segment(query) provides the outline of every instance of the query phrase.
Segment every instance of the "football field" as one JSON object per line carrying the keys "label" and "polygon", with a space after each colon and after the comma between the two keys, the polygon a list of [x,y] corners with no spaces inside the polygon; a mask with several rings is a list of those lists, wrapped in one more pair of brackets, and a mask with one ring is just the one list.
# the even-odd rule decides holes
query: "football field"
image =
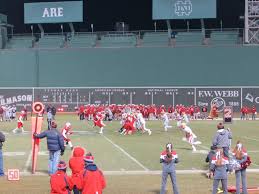
{"label": "football field", "polygon": [[[79,121],[77,116],[73,114],[56,115],[56,119],[59,129],[68,121],[72,123],[72,128],[74,132],[70,137],[74,146],[83,146],[87,151],[91,151],[99,168],[103,170],[107,180],[107,188],[104,193],[159,193],[160,183],[161,164],[159,162],[160,153],[164,148],[166,143],[172,142],[180,160],[179,164],[177,164],[179,188],[180,192],[186,194],[205,193],[209,193],[212,186],[212,181],[205,178],[203,174],[209,167],[205,162],[206,155],[210,147],[212,138],[216,131],[216,125],[221,120],[213,121],[191,121],[190,126],[202,144],[197,146],[197,152],[192,152],[191,146],[182,140],[183,134],[176,126],[176,121],[170,121],[173,128],[166,132],[164,130],[161,121],[147,121],[147,127],[152,129],[152,135],[137,133],[130,136],[121,135],[117,132],[120,127],[119,121],[107,122],[103,135],[98,134],[98,128],[92,128],[92,121]],[[0,193],[14,193],[18,191],[21,193],[49,193],[49,179],[47,172],[48,153],[45,139],[41,140],[36,175],[30,175],[31,163],[31,128],[30,119],[25,122],[24,130],[28,131],[24,134],[13,134],[12,131],[16,126],[16,122],[0,122],[0,130],[6,133],[6,141],[3,148],[4,156],[4,169],[18,168],[21,173],[21,180],[17,182],[11,183],[4,178],[0,179],[0,185],[5,184],[5,187],[0,187]],[[227,125],[233,131],[233,146],[238,139],[242,141],[252,159],[252,164],[249,168],[248,181],[248,186],[259,186],[259,159],[259,146],[258,125],[259,121],[243,121],[235,120],[232,125]],[[68,162],[72,152],[68,147],[61,159]],[[230,175],[230,185],[234,183],[234,175]],[[48,126],[45,118],[44,122],[43,131]],[[168,188],[171,192],[171,186],[168,181]],[[69,169],[68,174],[71,174]]]}

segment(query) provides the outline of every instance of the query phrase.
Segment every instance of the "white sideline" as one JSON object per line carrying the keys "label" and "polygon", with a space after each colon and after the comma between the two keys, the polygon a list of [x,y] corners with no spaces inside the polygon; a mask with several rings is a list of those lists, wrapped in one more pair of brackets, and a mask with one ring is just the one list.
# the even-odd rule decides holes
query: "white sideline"
{"label": "white sideline", "polygon": [[23,170],[23,173],[29,172],[28,169],[30,165],[32,157],[32,151],[31,151],[26,161],[25,166]]}
{"label": "white sideline", "polygon": [[127,156],[141,167],[146,171],[149,171],[149,169],[147,168],[142,164],[135,158],[128,153],[122,148],[116,144],[111,140],[104,135],[102,135],[103,137],[115,147],[118,149]]}
{"label": "white sideline", "polygon": [[[102,172],[106,175],[161,175],[162,171],[158,170],[154,170],[156,171],[104,171]],[[196,174],[203,174],[207,173],[207,170],[176,170],[176,173],[181,175]],[[28,172],[21,172],[20,175],[23,176],[48,176],[48,174],[47,173],[37,172],[36,173],[32,175],[31,173],[27,171]],[[247,172],[250,173],[258,173],[259,171],[259,169],[247,169]]]}
{"label": "white sideline", "polygon": [[259,142],[259,140],[257,139],[252,138],[248,137],[244,136],[246,137],[242,137],[249,140],[251,140]]}

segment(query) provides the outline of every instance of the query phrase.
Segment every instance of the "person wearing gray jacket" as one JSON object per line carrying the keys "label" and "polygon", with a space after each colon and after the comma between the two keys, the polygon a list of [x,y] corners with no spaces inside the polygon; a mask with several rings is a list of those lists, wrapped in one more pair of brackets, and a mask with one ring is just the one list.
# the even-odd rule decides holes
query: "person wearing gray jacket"
{"label": "person wearing gray jacket", "polygon": [[219,185],[220,180],[222,184],[222,186],[223,194],[228,194],[227,183],[228,185],[228,177],[227,173],[232,171],[230,164],[229,166],[229,161],[227,157],[223,155],[223,149],[219,148],[218,148],[216,152],[215,156],[213,156],[210,167],[211,173],[215,174],[214,175],[214,179],[213,184],[212,194],[217,194],[217,190]]}
{"label": "person wearing gray jacket", "polygon": [[177,186],[176,178],[175,163],[177,163],[179,162],[177,154],[175,150],[172,150],[172,145],[173,144],[170,143],[166,144],[166,150],[163,151],[160,156],[160,163],[164,164],[163,165],[162,176],[162,182],[160,194],[164,194],[167,192],[165,191],[166,187],[167,179],[168,175],[170,176],[173,188],[174,194],[179,194],[179,192]]}
{"label": "person wearing gray jacket", "polygon": [[228,157],[229,157],[229,151],[231,144],[232,134],[229,128],[227,129],[225,129],[223,124],[221,123],[220,122],[217,126],[217,132],[213,138],[212,143],[213,146],[217,147],[221,147],[223,150],[225,156]]}

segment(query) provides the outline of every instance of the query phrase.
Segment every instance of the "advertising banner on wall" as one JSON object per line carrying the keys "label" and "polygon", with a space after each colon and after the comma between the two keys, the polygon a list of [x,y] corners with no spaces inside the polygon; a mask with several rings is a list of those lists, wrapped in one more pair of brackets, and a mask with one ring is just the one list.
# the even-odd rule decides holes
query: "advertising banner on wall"
{"label": "advertising banner on wall", "polygon": [[197,104],[198,106],[202,106],[211,107],[211,105],[215,102],[219,112],[222,112],[225,106],[232,106],[234,111],[235,112],[239,112],[241,103],[241,88],[196,88],[196,98]]}
{"label": "advertising banner on wall", "polygon": [[33,101],[33,90],[31,89],[0,89],[0,106],[8,107],[12,106],[16,106],[18,111],[22,109],[25,105],[29,110]]}
{"label": "advertising banner on wall", "polygon": [[242,94],[243,106],[249,106],[247,107],[256,106],[257,108],[258,111],[259,109],[259,88],[243,88],[242,90]]}
{"label": "advertising banner on wall", "polygon": [[66,111],[71,112],[77,107],[81,105],[94,104],[141,104],[148,105],[155,104],[159,106],[163,105],[167,106],[172,105],[182,104],[186,106],[195,105],[201,107],[205,106],[210,110],[211,104],[216,103],[219,112],[223,112],[224,107],[229,106],[233,107],[233,112],[240,112],[241,106],[247,106],[250,108],[254,105],[259,111],[259,87],[196,87],[167,87],[153,88],[145,87],[135,88],[131,87],[107,88],[66,88],[0,88],[0,106],[17,106],[18,112],[25,104],[29,110],[33,101],[39,101],[46,105],[53,105],[57,108],[62,108]]}
{"label": "advertising banner on wall", "polygon": [[153,20],[175,19],[192,19],[211,18],[216,18],[216,0],[153,0]]}
{"label": "advertising banner on wall", "polygon": [[68,1],[64,2],[51,2],[29,3],[25,3],[24,6],[24,20],[25,24],[30,24],[51,23],[61,23],[78,22],[82,22],[83,20],[83,1]]}

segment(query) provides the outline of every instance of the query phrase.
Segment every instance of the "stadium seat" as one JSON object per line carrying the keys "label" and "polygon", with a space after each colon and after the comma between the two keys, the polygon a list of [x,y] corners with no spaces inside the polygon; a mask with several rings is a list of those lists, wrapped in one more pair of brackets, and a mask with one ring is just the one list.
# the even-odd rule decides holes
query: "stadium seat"
{"label": "stadium seat", "polygon": [[226,44],[224,45],[232,44],[230,45],[237,44],[238,42],[238,31],[213,31],[211,34],[211,44],[215,45],[219,44],[222,45]]}
{"label": "stadium seat", "polygon": [[136,35],[135,35],[131,33],[129,34],[110,34],[102,36],[100,42],[99,47],[131,47],[136,46]]}
{"label": "stadium seat", "polygon": [[78,48],[83,48],[92,47],[96,46],[97,35],[95,34],[79,34],[75,35],[73,37],[69,37],[67,43],[67,47]]}
{"label": "stadium seat", "polygon": [[146,32],[143,37],[142,46],[167,46],[169,45],[169,41],[168,34],[167,32]]}
{"label": "stadium seat", "polygon": [[201,31],[199,32],[179,32],[175,35],[175,39],[176,43],[175,41],[176,46],[180,45],[183,46],[189,46],[202,45],[202,42],[204,38],[204,36]]}
{"label": "stadium seat", "polygon": [[18,49],[32,48],[32,43],[34,39],[32,36],[14,36],[8,40],[6,47],[8,49],[15,49],[20,48]]}
{"label": "stadium seat", "polygon": [[39,39],[38,43],[38,47],[41,48],[62,48],[64,44],[64,36],[58,35],[48,35],[46,36],[45,34],[45,36]]}

